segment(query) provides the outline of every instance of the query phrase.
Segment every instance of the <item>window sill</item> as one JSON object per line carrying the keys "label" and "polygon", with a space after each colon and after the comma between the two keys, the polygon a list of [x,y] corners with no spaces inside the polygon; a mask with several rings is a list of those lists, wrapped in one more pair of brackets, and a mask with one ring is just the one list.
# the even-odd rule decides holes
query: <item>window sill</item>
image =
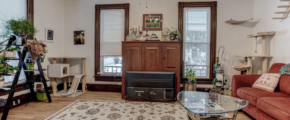
{"label": "window sill", "polygon": [[121,82],[122,76],[105,76],[95,75],[94,78],[95,76],[95,81],[106,81],[117,82]]}

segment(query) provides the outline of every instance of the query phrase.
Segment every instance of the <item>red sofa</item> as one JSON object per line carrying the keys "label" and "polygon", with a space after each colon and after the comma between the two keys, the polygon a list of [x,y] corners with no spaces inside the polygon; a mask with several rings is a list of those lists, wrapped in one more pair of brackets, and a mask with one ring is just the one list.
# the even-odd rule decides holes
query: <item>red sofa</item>
{"label": "red sofa", "polygon": [[[253,83],[262,75],[234,75],[232,81],[232,93],[233,97],[236,97],[249,101],[249,105],[245,108],[243,110],[254,118],[258,120],[273,120],[277,119],[282,120],[290,120],[290,76],[282,75],[280,79],[279,83],[275,91],[276,92],[269,92],[262,90],[254,88],[252,88]],[[269,73],[279,73],[279,71],[284,64],[282,63],[277,63],[272,65],[269,71]]]}

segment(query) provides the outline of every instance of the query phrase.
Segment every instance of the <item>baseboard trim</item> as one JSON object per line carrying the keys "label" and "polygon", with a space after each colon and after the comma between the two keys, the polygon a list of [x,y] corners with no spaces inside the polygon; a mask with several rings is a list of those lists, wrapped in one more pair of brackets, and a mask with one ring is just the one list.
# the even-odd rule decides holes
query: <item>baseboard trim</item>
{"label": "baseboard trim", "polygon": [[90,91],[99,91],[114,92],[121,92],[121,85],[114,85],[100,84],[87,84],[87,89]]}

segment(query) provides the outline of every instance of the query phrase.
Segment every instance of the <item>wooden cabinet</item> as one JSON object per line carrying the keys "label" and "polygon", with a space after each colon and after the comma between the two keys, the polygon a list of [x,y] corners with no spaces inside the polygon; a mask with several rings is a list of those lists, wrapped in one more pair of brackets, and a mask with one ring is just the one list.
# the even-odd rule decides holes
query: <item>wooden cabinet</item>
{"label": "wooden cabinet", "polygon": [[125,76],[126,71],[172,71],[176,72],[176,94],[179,93],[180,89],[180,46],[181,42],[177,41],[160,41],[156,42],[156,41],[152,42],[142,41],[143,42],[137,41],[126,41],[122,42],[122,55],[123,59],[122,76],[122,99],[125,99]]}

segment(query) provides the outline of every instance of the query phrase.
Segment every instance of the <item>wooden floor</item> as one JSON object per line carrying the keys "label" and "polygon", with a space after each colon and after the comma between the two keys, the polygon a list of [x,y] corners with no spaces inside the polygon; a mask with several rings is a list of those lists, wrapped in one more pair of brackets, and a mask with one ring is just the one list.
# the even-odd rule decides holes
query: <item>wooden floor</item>
{"label": "wooden floor", "polygon": [[[98,100],[117,101],[125,101],[121,99],[121,93],[107,92],[87,92],[74,98],[68,97],[52,97],[52,103],[44,102],[32,102],[27,106],[20,106],[16,108],[10,110],[8,118],[8,120],[42,120],[46,118],[71,103],[78,99],[87,99]],[[237,115],[237,120],[251,120],[249,117],[242,113],[239,113],[238,117]]]}

